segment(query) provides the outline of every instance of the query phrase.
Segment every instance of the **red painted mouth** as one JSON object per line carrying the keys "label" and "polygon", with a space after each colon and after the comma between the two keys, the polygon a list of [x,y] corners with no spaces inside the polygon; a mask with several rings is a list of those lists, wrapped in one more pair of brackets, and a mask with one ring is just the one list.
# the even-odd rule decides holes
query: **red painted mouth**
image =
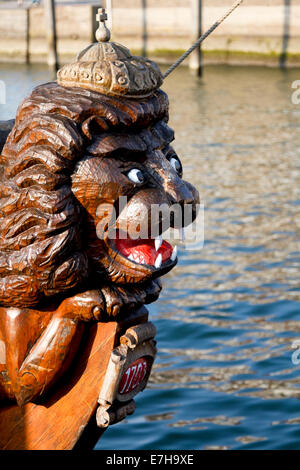
{"label": "red painted mouth", "polygon": [[158,269],[164,263],[170,261],[175,262],[176,258],[177,258],[176,249],[173,249],[172,245],[158,237],[157,239],[139,239],[135,240],[128,238],[122,238],[119,234],[115,240],[115,245],[120,254],[133,262],[152,266]]}

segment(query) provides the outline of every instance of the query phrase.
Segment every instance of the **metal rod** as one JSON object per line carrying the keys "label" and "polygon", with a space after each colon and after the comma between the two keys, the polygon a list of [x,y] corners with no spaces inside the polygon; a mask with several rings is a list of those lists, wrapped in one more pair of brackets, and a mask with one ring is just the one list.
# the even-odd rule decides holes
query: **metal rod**
{"label": "metal rod", "polygon": [[244,0],[236,0],[235,2],[229,10],[218,20],[192,45],[171,67],[167,70],[163,76],[163,78],[165,78],[187,58],[209,35],[228,17],[242,2]]}

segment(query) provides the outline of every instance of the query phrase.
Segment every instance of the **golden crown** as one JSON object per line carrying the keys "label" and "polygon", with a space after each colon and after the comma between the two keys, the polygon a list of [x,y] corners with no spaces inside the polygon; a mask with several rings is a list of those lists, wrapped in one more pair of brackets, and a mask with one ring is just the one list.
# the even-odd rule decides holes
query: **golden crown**
{"label": "golden crown", "polygon": [[110,32],[104,23],[107,18],[105,9],[98,9],[97,20],[99,23],[99,27],[96,34],[97,43],[92,44],[78,54],[75,62],[64,66],[57,72],[57,81],[59,85],[66,87],[79,87],[89,89],[106,95],[121,96],[125,96],[131,98],[139,98],[148,96],[161,86],[163,79],[160,69],[156,63],[146,58],[137,56],[132,56],[130,52],[126,47],[114,42],[109,42],[110,38]]}

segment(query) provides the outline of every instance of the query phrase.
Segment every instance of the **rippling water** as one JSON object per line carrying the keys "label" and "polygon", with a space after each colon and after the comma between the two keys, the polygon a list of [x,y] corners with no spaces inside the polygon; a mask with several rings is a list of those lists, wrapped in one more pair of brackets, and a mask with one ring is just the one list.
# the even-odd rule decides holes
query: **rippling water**
{"label": "rippling water", "polygon": [[[300,338],[300,289],[299,276],[300,254],[300,188],[299,184],[300,152],[300,107],[291,104],[291,83],[300,77],[300,70],[283,71],[264,68],[214,67],[205,67],[204,79],[191,77],[185,68],[179,69],[167,79],[164,89],[169,95],[171,105],[170,122],[176,133],[176,149],[183,161],[185,177],[198,187],[205,206],[205,243],[203,248],[190,251],[179,250],[179,265],[164,280],[164,289],[159,301],[150,307],[150,318],[156,325],[159,352],[148,387],[136,400],[138,406],[135,414],[107,431],[96,447],[102,449],[300,449],[300,366],[292,364],[293,342]],[[0,106],[1,119],[12,117],[18,101],[36,84],[50,79],[47,70],[41,67],[6,66],[0,65],[0,78],[8,81],[8,107]]]}

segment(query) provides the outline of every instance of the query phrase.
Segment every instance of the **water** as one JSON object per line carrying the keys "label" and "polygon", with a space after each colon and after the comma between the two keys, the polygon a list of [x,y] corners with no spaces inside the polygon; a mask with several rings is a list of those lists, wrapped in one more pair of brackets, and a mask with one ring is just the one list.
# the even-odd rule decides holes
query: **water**
{"label": "water", "polygon": [[[190,76],[185,68],[178,70],[168,78],[164,87],[169,95],[171,107],[171,125],[176,131],[176,149],[182,158],[185,175],[199,190],[205,205],[205,243],[202,250],[187,251],[179,250],[179,265],[164,280],[164,289],[159,301],[150,307],[150,317],[157,327],[159,352],[147,389],[136,398],[137,408],[135,414],[107,431],[97,445],[98,449],[300,449],[300,367],[292,363],[292,342],[300,337],[300,290],[299,275],[300,253],[300,187],[299,183],[300,129],[300,107],[291,103],[291,83],[300,77],[300,70],[283,71],[264,68],[214,67],[205,67],[205,74],[202,80]],[[7,66],[0,65],[0,78],[7,81],[8,106],[0,108],[2,119],[13,117],[17,104],[34,85],[52,79],[44,67]]]}

